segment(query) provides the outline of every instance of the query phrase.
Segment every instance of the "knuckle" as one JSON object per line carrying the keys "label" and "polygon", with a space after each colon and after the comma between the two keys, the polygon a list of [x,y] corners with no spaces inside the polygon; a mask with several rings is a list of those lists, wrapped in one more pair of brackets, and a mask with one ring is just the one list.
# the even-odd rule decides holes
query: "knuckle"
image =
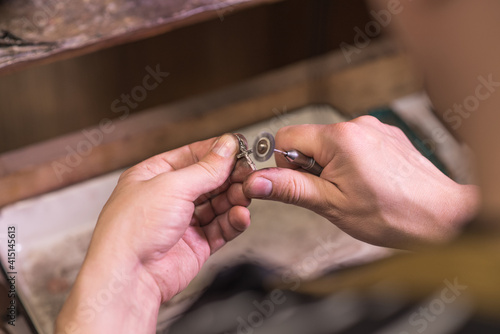
{"label": "knuckle", "polygon": [[403,138],[403,137],[407,139],[407,136],[405,134],[399,127],[391,125],[386,125],[392,132],[396,137]]}
{"label": "knuckle", "polygon": [[294,131],[297,126],[295,125],[289,125],[291,126],[286,126],[279,129],[276,134],[275,138],[277,139],[279,138],[286,137],[293,131]]}
{"label": "knuckle", "polygon": [[348,139],[353,137],[354,136],[358,136],[360,129],[360,127],[357,122],[350,121],[348,122],[344,122],[333,124],[330,128],[330,133],[333,138],[337,138],[341,139],[345,138]]}
{"label": "knuckle", "polygon": [[290,204],[295,204],[293,205],[299,204],[304,197],[304,189],[305,191],[304,183],[299,179],[295,178],[291,178],[289,185],[283,189],[282,193],[280,197],[282,198],[284,202]]}
{"label": "knuckle", "polygon": [[136,166],[133,166],[122,172],[119,177],[118,182],[120,184],[126,182],[131,178],[135,172],[136,174],[137,168]]}
{"label": "knuckle", "polygon": [[309,134],[313,134],[317,133],[320,128],[324,126],[325,125],[311,124],[303,124],[299,125],[292,125],[281,128],[277,131],[276,136],[275,136],[277,140],[280,139],[280,140],[287,137],[295,137],[300,134],[300,135]]}
{"label": "knuckle", "polygon": [[382,124],[376,117],[369,115],[363,115],[352,120],[351,122],[354,123],[369,125],[377,125]]}
{"label": "knuckle", "polygon": [[208,179],[208,182],[219,184],[219,171],[213,165],[208,163],[204,161],[200,161],[196,163],[200,168],[199,168],[201,173],[205,174]]}
{"label": "knuckle", "polygon": [[131,168],[129,168],[121,173],[119,177],[118,182],[123,182],[123,180],[125,180],[131,172],[131,171],[133,167]]}

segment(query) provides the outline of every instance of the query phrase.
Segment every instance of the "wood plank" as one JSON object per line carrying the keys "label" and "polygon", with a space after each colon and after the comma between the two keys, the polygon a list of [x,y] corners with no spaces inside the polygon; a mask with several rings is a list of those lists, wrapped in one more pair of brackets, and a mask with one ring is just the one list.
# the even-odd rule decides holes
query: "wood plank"
{"label": "wood plank", "polygon": [[[272,110],[290,110],[314,103],[327,103],[352,116],[361,114],[371,108],[386,104],[399,97],[421,90],[422,85],[406,56],[396,53],[391,46],[383,42],[366,49],[363,56],[354,66],[348,66],[341,52],[336,52],[320,58],[295,65],[263,76],[246,83],[215,93],[134,115],[122,121],[113,121],[111,125],[87,129],[86,136],[83,131],[19,150],[0,155],[0,207],[34,196],[64,187],[89,178],[131,165],[152,155],[195,141],[218,135],[276,116]],[[96,145],[90,144],[88,131],[102,134],[102,141],[96,140]],[[79,151],[86,153],[78,159],[68,152]]]}
{"label": "wood plank", "polygon": [[180,27],[215,18],[224,19],[224,17],[250,7],[281,1],[281,0],[173,0],[166,1],[158,0],[146,1],[128,0],[48,1],[41,2],[33,0],[26,1],[0,1],[0,32],[4,30],[22,39],[19,44],[8,47],[0,45],[0,74],[8,73],[34,63],[40,64],[73,57],[117,45],[152,37]]}

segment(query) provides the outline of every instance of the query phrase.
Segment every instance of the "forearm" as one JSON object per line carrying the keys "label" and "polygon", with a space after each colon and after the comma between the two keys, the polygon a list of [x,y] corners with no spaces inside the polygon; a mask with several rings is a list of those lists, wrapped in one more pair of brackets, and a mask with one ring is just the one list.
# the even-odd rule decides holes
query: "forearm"
{"label": "forearm", "polygon": [[73,288],[57,320],[56,327],[56,334],[99,333],[155,333],[157,317],[161,299],[157,286],[138,266],[130,266],[128,262],[118,266],[116,262],[108,261],[104,258],[92,258],[88,257],[85,262],[80,272]]}

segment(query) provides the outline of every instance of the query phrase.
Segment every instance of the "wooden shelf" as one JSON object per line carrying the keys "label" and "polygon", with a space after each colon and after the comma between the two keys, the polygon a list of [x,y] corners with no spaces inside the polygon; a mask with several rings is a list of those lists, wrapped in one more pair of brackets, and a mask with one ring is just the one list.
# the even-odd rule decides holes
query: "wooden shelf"
{"label": "wooden shelf", "polygon": [[20,38],[11,37],[0,43],[0,75],[20,69],[28,65],[45,63],[77,56],[118,45],[158,35],[176,28],[215,18],[224,20],[226,16],[246,8],[279,1],[279,0],[175,0],[153,0],[145,1],[139,0],[37,1],[33,0],[23,1],[8,1],[0,1],[0,37],[3,33]]}

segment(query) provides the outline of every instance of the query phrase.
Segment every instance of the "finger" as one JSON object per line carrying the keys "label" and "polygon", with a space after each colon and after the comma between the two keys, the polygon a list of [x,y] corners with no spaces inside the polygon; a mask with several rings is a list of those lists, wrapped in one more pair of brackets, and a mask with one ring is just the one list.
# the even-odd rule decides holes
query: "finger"
{"label": "finger", "polygon": [[320,214],[327,215],[334,206],[333,203],[343,200],[343,193],[332,183],[319,177],[309,174],[285,168],[271,168],[256,172],[249,177],[243,184],[243,191],[247,197],[273,200],[296,205],[310,209]]}
{"label": "finger", "polygon": [[240,183],[235,183],[230,186],[226,192],[222,193],[216,197],[211,200],[211,204],[216,216],[228,210],[234,206],[242,206],[246,207],[250,204],[251,200],[244,195],[243,190],[243,185]]}
{"label": "finger", "polygon": [[209,200],[206,202],[196,206],[195,207],[193,215],[193,219],[191,221],[191,225],[195,225],[204,226],[210,223],[216,216],[215,212]]}
{"label": "finger", "polygon": [[183,189],[177,195],[186,200],[193,201],[202,195],[210,192],[224,185],[232,171],[236,161],[235,157],[239,149],[238,140],[233,134],[225,134],[218,140],[212,148],[200,161],[185,168],[167,174],[172,183],[169,188],[172,189]]}
{"label": "finger", "polygon": [[[306,155],[314,158],[320,165],[325,166],[331,160],[332,154],[325,154],[325,152],[332,152],[331,148],[327,149],[329,146],[324,133],[330,129],[328,125],[306,124],[304,125],[290,126],[282,128],[276,133],[276,148],[280,150],[285,151],[293,149],[297,150]],[[280,154],[275,154],[277,166],[286,168],[297,169],[297,166],[289,162]]]}
{"label": "finger", "polygon": [[208,153],[215,143],[220,137],[214,137],[209,139],[192,143],[170,151],[159,154],[152,158],[156,158],[158,161],[158,165],[162,166],[162,162],[163,162],[173,167],[173,170],[181,169],[198,162]]}
{"label": "finger", "polygon": [[230,187],[231,183],[231,182],[229,178],[225,180],[223,184],[216,189],[209,192],[201,195],[194,201],[195,205],[199,205],[208,201],[214,198],[224,192]]}
{"label": "finger", "polygon": [[241,183],[237,183],[230,186],[227,191],[220,194],[209,201],[196,206],[193,216],[196,219],[191,222],[194,224],[198,224],[202,226],[209,224],[215,217],[229,210],[234,206],[241,206],[245,207],[250,206],[251,200],[245,196],[242,189],[243,185]]}
{"label": "finger", "polygon": [[122,174],[122,178],[132,176],[140,180],[148,180],[160,174],[184,168],[197,162],[208,152],[217,139],[218,138],[212,138],[207,140],[197,142],[163,153],[157,155],[145,160],[129,169]]}
{"label": "finger", "polygon": [[[221,186],[214,190],[209,192],[210,193],[203,194],[194,201],[195,205],[199,205],[218,196],[228,190],[231,185],[237,183],[241,184],[245,180],[247,176],[253,172],[253,171],[248,165],[245,161],[238,160],[232,174],[230,176]],[[237,167],[240,162],[247,167],[243,167],[245,166]],[[241,170],[237,171],[238,167],[239,169]]]}
{"label": "finger", "polygon": [[[218,138],[214,137],[206,140],[200,141],[166,152],[154,156],[140,163],[128,170],[125,174],[132,174],[140,176],[143,179],[150,179],[162,173],[168,172],[181,169],[196,163],[202,159],[216,142]],[[251,169],[245,172],[244,170],[250,168],[247,166],[242,170],[238,170],[237,177],[234,182],[242,182],[245,176],[251,172]],[[240,138],[247,144],[246,138],[243,135],[239,134]]]}
{"label": "finger", "polygon": [[234,170],[231,175],[230,178],[231,183],[242,183],[248,175],[252,173],[254,171],[253,170],[247,162],[246,159],[242,158],[237,160]]}
{"label": "finger", "polygon": [[235,238],[248,228],[250,224],[250,213],[248,209],[240,206],[237,206],[232,208],[228,211],[216,217],[213,222],[203,227],[206,237],[211,249],[212,254],[215,252],[227,243]]}

